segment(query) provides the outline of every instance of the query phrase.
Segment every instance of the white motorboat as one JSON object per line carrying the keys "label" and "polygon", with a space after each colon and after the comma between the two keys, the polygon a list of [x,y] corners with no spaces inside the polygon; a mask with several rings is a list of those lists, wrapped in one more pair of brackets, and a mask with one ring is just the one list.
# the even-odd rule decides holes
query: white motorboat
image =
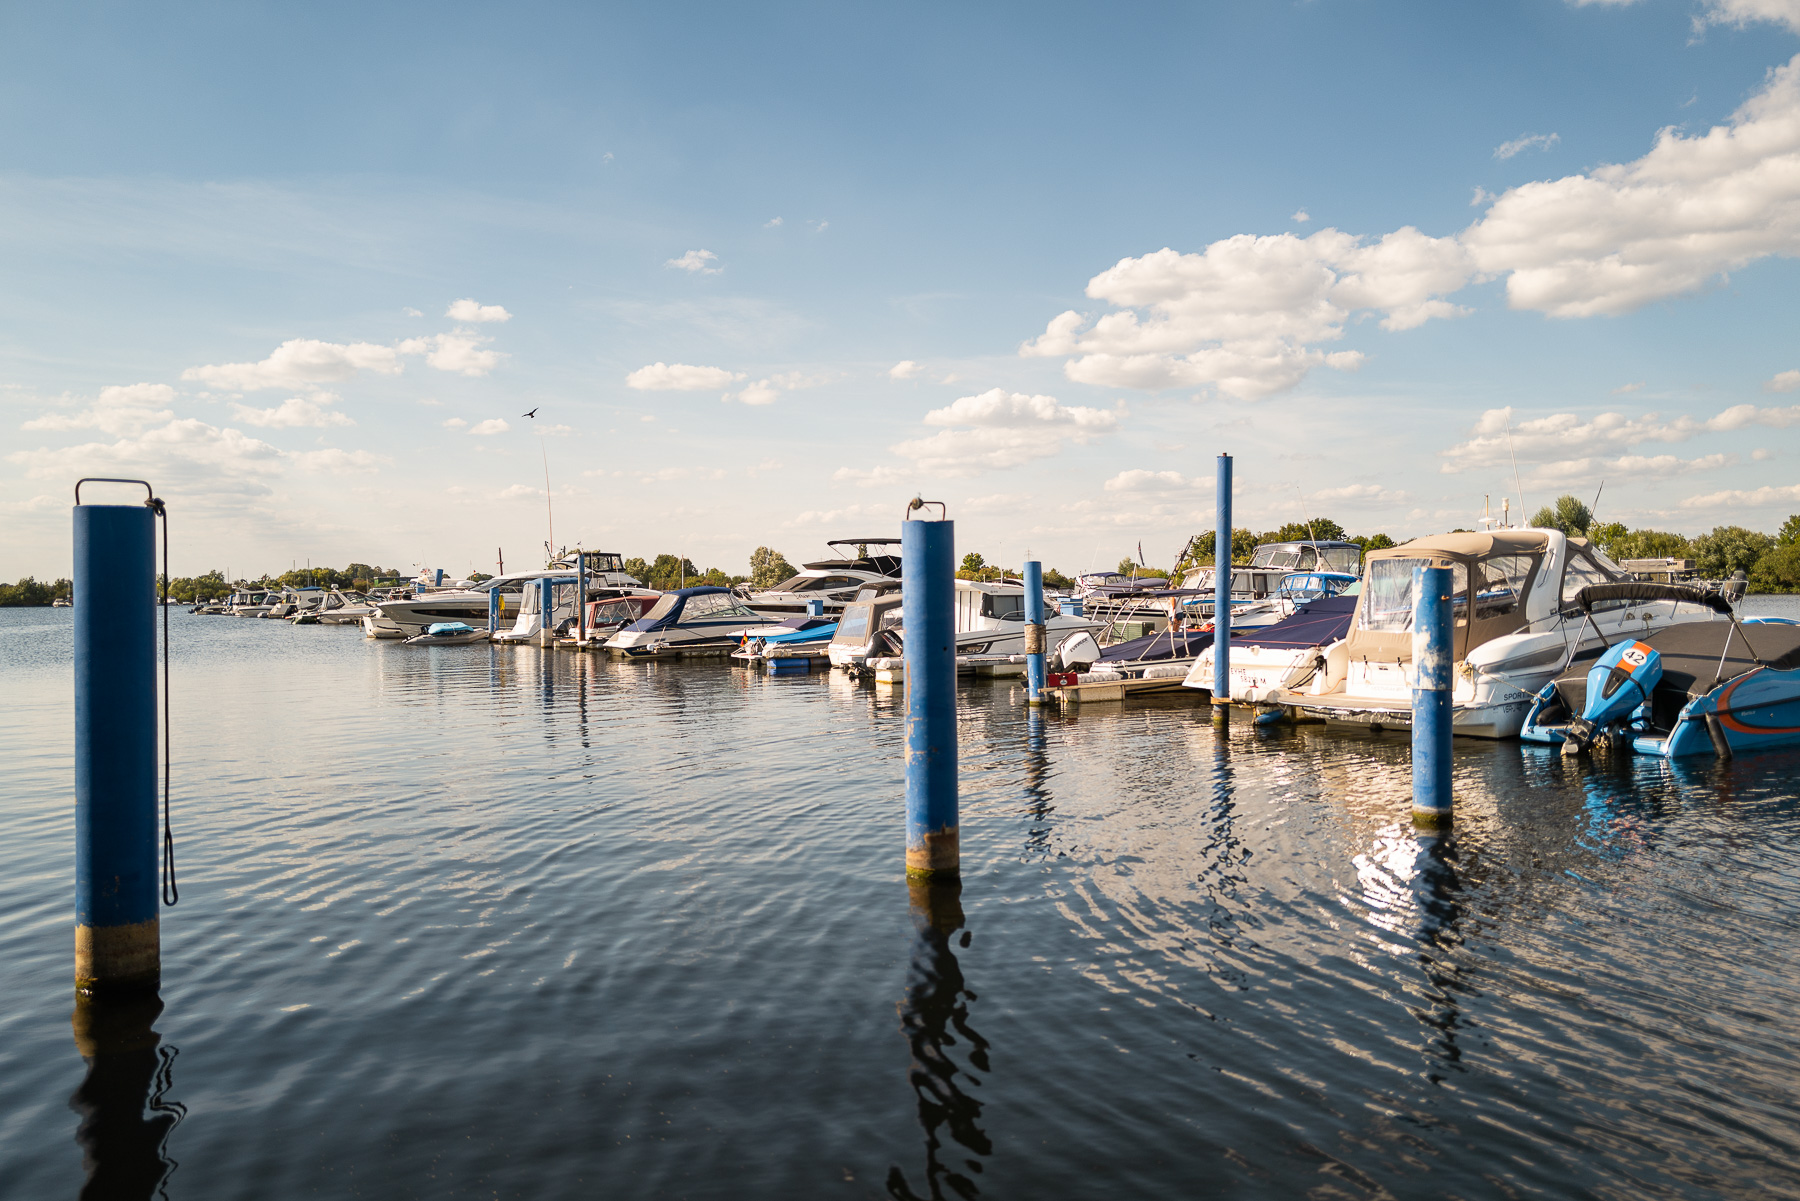
{"label": "white motorboat", "polygon": [[267,590],[253,589],[234,592],[225,607],[225,612],[238,617],[263,617],[278,600]]}
{"label": "white motorboat", "polygon": [[[733,591],[744,604],[760,613],[778,618],[815,613],[836,615],[864,586],[901,577],[900,556],[880,552],[879,548],[898,545],[898,538],[838,539],[826,544],[839,552],[840,558],[805,564],[799,573],[766,589],[756,590],[740,584]],[[846,555],[840,548],[852,548],[854,555]]]}
{"label": "white motorboat", "polygon": [[[954,594],[957,657],[993,657],[1020,655],[1026,653],[1025,592],[1022,582],[1011,580],[988,582],[957,579]],[[857,598],[844,612],[827,654],[834,665],[856,668],[868,660],[898,655],[903,651],[905,634],[898,593],[881,594],[871,589],[871,595]],[[1045,632],[1047,648],[1076,632],[1095,633],[1106,625],[1101,621],[1058,613],[1053,605],[1046,604]]]}
{"label": "white motorboat", "polygon": [[712,586],[702,586],[665,592],[642,618],[626,626],[603,644],[605,649],[616,656],[635,659],[665,657],[680,653],[711,652],[727,654],[738,646],[746,629],[768,625],[767,617],[748,608],[730,589]]}
{"label": "white motorboat", "polygon": [[[1346,637],[1358,603],[1354,592],[1319,597],[1303,603],[1283,621],[1238,632],[1235,623],[1230,648],[1230,699],[1243,703],[1256,703],[1273,690],[1283,688],[1318,693],[1325,690],[1325,667],[1331,649]],[[1215,683],[1216,648],[1210,644],[1199,653],[1183,683],[1187,687],[1211,692]]]}
{"label": "white motorboat", "polygon": [[318,621],[323,624],[359,624],[364,616],[371,614],[375,611],[375,602],[364,594],[333,589],[322,609],[318,611]]}
{"label": "white motorboat", "polygon": [[[489,627],[489,595],[498,594],[497,628],[512,632],[536,581],[544,579],[569,580],[566,591],[559,585],[553,600],[552,628],[564,618],[573,616],[577,590],[573,581],[579,565],[560,562],[545,569],[501,575],[462,587],[416,593],[410,598],[375,603],[376,614],[364,620],[364,629],[373,637],[413,636],[435,622],[461,621],[485,629]],[[623,571],[623,557],[615,553],[585,552],[588,565],[585,575],[589,600],[648,592],[643,583]]]}
{"label": "white motorboat", "polygon": [[1316,678],[1305,688],[1273,689],[1259,699],[1299,716],[1367,726],[1410,726],[1413,682],[1413,570],[1423,564],[1453,568],[1456,661],[1452,723],[1456,733],[1489,738],[1518,736],[1535,694],[1579,652],[1612,644],[1628,633],[1641,635],[1685,622],[1725,619],[1708,607],[1671,599],[1618,599],[1584,613],[1575,600],[1587,585],[1626,581],[1627,574],[1583,539],[1544,529],[1500,529],[1489,532],[1438,535],[1369,554],[1350,632],[1326,653],[1322,688]]}

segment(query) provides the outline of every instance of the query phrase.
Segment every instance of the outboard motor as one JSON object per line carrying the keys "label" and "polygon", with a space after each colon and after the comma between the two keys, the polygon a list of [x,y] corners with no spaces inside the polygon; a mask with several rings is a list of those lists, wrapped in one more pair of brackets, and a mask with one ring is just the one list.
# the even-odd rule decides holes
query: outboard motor
{"label": "outboard motor", "polygon": [[1649,700],[1662,675],[1661,654],[1646,643],[1635,641],[1616,644],[1603,654],[1588,674],[1586,700],[1582,714],[1572,721],[1564,735],[1563,754],[1578,754],[1588,749],[1596,738],[1612,725],[1623,722],[1634,711]]}
{"label": "outboard motor", "polygon": [[1055,650],[1054,657],[1062,672],[1088,670],[1101,656],[1101,650],[1091,633],[1084,630],[1071,634],[1060,641]]}

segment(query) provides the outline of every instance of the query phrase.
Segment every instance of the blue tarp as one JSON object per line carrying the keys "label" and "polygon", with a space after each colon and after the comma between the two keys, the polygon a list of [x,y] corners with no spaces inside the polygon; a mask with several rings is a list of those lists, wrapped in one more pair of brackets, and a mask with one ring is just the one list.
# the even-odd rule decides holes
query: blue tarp
{"label": "blue tarp", "polygon": [[1191,630],[1173,634],[1167,629],[1151,635],[1106,647],[1096,666],[1103,666],[1109,663],[1154,661],[1195,658],[1213,644],[1212,631]]}
{"label": "blue tarp", "polygon": [[1355,596],[1334,596],[1319,599],[1298,607],[1292,615],[1282,621],[1269,626],[1247,631],[1241,635],[1233,631],[1231,642],[1235,646],[1254,646],[1302,648],[1327,644],[1346,637],[1359,599]]}

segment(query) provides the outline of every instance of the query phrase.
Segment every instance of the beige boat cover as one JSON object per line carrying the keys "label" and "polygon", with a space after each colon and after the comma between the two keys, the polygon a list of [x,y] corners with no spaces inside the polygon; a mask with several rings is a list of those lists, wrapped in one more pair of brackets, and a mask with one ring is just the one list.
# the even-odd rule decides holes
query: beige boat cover
{"label": "beige boat cover", "polygon": [[1374,601],[1369,584],[1374,564],[1384,560],[1420,560],[1455,569],[1455,596],[1460,599],[1455,618],[1455,645],[1458,660],[1486,641],[1519,631],[1525,620],[1516,612],[1494,617],[1476,616],[1471,623],[1470,580],[1473,575],[1477,595],[1491,583],[1481,571],[1480,561],[1499,555],[1526,555],[1538,557],[1531,576],[1516,588],[1521,599],[1529,594],[1542,567],[1541,556],[1550,540],[1542,530],[1499,530],[1488,532],[1461,532],[1419,538],[1398,547],[1369,552],[1364,565],[1364,585],[1345,648],[1351,661],[1410,662],[1412,655],[1412,631],[1382,631],[1363,628],[1364,608]]}

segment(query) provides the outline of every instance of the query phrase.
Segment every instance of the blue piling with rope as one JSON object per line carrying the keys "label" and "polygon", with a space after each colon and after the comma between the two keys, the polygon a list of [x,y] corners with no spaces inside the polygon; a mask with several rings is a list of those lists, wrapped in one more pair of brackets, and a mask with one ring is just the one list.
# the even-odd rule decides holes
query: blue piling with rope
{"label": "blue piling with rope", "polygon": [[[913,499],[902,523],[902,552],[906,735],[906,869],[909,877],[944,879],[960,875],[956,695],[954,523],[945,517],[942,503]],[[913,515],[929,503],[940,508],[940,520],[914,520]]]}
{"label": "blue piling with rope", "polygon": [[162,502],[134,505],[81,504],[79,483],[73,513],[73,595],[75,854],[75,974],[77,991],[89,995],[157,988],[160,978],[160,938],[157,810],[157,695],[155,521]]}
{"label": "blue piling with rope", "polygon": [[1215,718],[1227,718],[1229,714],[1230,692],[1229,666],[1230,662],[1232,559],[1232,487],[1233,464],[1230,454],[1220,454],[1218,458],[1215,495],[1216,506],[1214,566],[1215,586],[1213,653],[1214,657],[1214,677],[1211,701]]}
{"label": "blue piling with rope", "polygon": [[1041,561],[1028,560],[1023,565],[1027,691],[1027,704],[1038,705],[1043,703],[1046,683],[1046,620]]}
{"label": "blue piling with rope", "polygon": [[1453,813],[1451,762],[1453,715],[1454,652],[1453,576],[1452,568],[1421,565],[1414,569],[1413,662],[1415,680],[1412,696],[1412,745],[1413,813],[1416,822],[1427,825],[1449,823]]}

